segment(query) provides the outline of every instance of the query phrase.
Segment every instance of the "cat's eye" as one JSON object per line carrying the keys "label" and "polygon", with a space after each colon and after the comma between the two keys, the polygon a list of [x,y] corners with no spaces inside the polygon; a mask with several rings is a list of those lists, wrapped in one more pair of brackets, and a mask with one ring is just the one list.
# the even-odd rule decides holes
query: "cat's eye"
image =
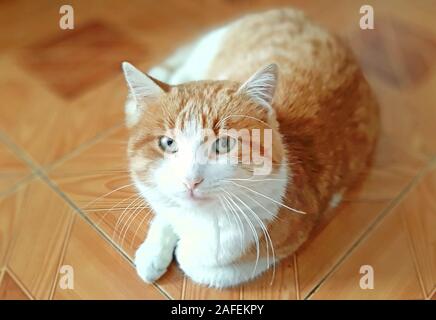
{"label": "cat's eye", "polygon": [[171,138],[166,136],[163,136],[159,138],[159,147],[165,152],[169,153],[173,153],[177,152],[177,145],[175,140]]}
{"label": "cat's eye", "polygon": [[217,138],[219,139],[215,140],[212,146],[212,151],[218,154],[221,154],[226,153],[232,150],[235,144],[236,140],[233,138],[229,136],[224,136],[226,137]]}

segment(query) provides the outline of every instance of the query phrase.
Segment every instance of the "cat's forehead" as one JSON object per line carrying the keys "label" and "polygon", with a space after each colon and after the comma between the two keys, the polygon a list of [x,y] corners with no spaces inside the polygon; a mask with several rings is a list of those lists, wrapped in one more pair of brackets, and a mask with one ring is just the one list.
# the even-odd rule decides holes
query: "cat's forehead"
{"label": "cat's forehead", "polygon": [[208,128],[212,129],[218,126],[222,118],[226,116],[234,103],[233,98],[232,91],[220,84],[199,83],[177,87],[176,86],[163,102],[163,108],[170,112],[166,115],[174,117],[173,123],[176,129],[192,132],[201,128]]}
{"label": "cat's forehead", "polygon": [[176,115],[175,122],[174,124],[176,129],[192,133],[192,132],[197,131],[201,128],[213,128],[217,125],[220,115],[218,111],[213,111],[206,101],[191,100],[187,100],[185,104],[181,107],[180,111]]}
{"label": "cat's forehead", "polygon": [[260,122],[257,119],[265,118],[266,112],[260,108],[256,107],[253,103],[240,95],[236,94],[237,86],[230,83],[212,82],[202,81],[204,82],[191,83],[174,87],[157,102],[148,108],[148,112],[145,112],[140,127],[141,131],[160,130],[174,130],[179,133],[183,132],[191,134],[194,132],[198,132],[202,129],[213,130],[217,133],[221,129],[231,129],[254,128],[258,126]]}

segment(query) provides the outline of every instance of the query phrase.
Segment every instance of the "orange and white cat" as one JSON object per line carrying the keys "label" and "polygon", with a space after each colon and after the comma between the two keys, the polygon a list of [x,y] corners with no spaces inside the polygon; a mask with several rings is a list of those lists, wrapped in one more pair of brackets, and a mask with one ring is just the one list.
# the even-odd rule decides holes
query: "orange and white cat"
{"label": "orange and white cat", "polygon": [[[307,238],[329,205],[337,204],[343,190],[350,186],[368,162],[377,137],[378,127],[378,106],[350,50],[340,39],[309,21],[301,12],[291,9],[277,9],[244,17],[206,35],[198,41],[182,49],[146,75],[127,63],[122,64],[130,92],[126,107],[126,121],[130,131],[128,150],[131,175],[137,188],[155,213],[146,238],[136,253],[135,263],[139,274],[146,282],[153,282],[165,273],[174,253],[181,269],[195,282],[214,287],[233,286],[254,278],[297,249]],[[258,151],[264,163],[241,161],[238,157],[247,152],[240,137],[233,134],[243,131],[253,133],[249,147]],[[255,160],[254,150],[248,149],[248,160]],[[256,171],[261,165],[270,170]]]}

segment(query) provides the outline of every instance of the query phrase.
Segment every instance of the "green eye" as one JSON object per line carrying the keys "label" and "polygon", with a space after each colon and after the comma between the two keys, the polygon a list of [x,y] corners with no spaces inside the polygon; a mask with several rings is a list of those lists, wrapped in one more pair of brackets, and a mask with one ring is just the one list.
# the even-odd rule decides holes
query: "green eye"
{"label": "green eye", "polygon": [[170,153],[174,153],[178,151],[176,142],[172,138],[165,136],[163,136],[159,138],[159,147],[165,152]]}
{"label": "green eye", "polygon": [[212,146],[212,151],[216,153],[217,154],[223,154],[228,152],[233,149],[233,148],[235,144],[235,139],[231,137],[227,136],[215,140]]}

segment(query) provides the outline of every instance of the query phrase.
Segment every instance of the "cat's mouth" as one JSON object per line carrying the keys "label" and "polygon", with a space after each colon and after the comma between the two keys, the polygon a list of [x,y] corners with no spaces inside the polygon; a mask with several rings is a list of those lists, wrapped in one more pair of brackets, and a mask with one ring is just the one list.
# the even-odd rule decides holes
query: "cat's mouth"
{"label": "cat's mouth", "polygon": [[188,190],[184,192],[183,193],[182,198],[187,201],[197,203],[202,203],[211,201],[212,199],[211,197],[203,193],[196,190]]}

